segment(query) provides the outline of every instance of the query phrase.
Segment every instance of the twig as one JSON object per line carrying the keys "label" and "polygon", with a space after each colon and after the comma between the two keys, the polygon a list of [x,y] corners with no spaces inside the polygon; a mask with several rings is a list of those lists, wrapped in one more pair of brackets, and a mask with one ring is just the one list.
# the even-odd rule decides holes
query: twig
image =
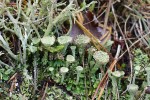
{"label": "twig", "polygon": [[13,90],[14,89],[16,88],[16,84],[17,80],[15,76],[14,79],[13,78],[11,86],[9,90],[10,94],[10,98]]}
{"label": "twig", "polygon": [[103,44],[99,44],[101,43],[97,40],[98,39],[94,37],[91,32],[84,27],[80,22],[76,20],[76,22],[79,26],[84,32],[86,35],[90,37],[93,43],[98,50],[102,49],[106,52],[108,51],[105,49],[106,48],[101,45]]}
{"label": "twig", "polygon": [[[101,90],[99,94],[99,95],[98,99],[99,98],[98,100],[100,100],[100,99],[102,95],[106,84],[108,79],[108,73],[109,69],[111,72],[114,68],[114,67],[118,60],[118,57],[120,53],[121,49],[121,45],[118,45],[117,52],[115,58],[111,64],[107,71],[100,82],[92,98],[92,100],[94,100],[95,99],[98,92],[101,86]],[[120,37],[120,39],[121,39],[121,38]]]}
{"label": "twig", "polygon": [[[122,36],[125,42],[126,47],[129,55],[130,64],[131,68],[131,78],[132,76],[132,66],[131,53],[127,42],[122,30],[117,19],[114,9],[113,5],[112,7],[112,11],[116,22]],[[131,83],[131,80],[130,81]]]}
{"label": "twig", "polygon": [[41,99],[42,100],[44,100],[46,93],[48,87],[48,83],[47,81],[45,88],[43,95]]}
{"label": "twig", "polygon": [[7,84],[8,83],[16,77],[18,73],[16,73],[8,80]]}
{"label": "twig", "polygon": [[[132,44],[129,48],[130,49],[136,44],[143,39],[141,38],[140,38]],[[119,57],[118,59],[121,59],[127,51],[126,49]],[[150,34],[150,32],[148,33],[142,36],[145,37]]]}
{"label": "twig", "polygon": [[104,26],[104,32],[105,34],[106,30],[108,20],[110,9],[112,4],[112,0],[109,0],[109,1],[106,13],[105,17]]}

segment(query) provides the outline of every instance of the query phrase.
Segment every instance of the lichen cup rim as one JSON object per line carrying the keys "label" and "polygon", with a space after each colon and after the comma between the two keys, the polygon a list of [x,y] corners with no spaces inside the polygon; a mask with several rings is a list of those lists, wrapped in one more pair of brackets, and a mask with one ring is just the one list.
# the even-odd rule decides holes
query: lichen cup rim
{"label": "lichen cup rim", "polygon": [[60,73],[66,73],[70,70],[66,67],[61,67],[60,69]]}
{"label": "lichen cup rim", "polygon": [[76,70],[80,72],[83,71],[83,67],[82,66],[78,66],[77,65]]}
{"label": "lichen cup rim", "polygon": [[112,72],[112,75],[117,78],[121,77],[122,76],[125,74],[124,71],[116,71]]}
{"label": "lichen cup rim", "polygon": [[101,64],[105,64],[109,62],[109,54],[108,56],[107,52],[106,52],[99,50],[101,51],[97,51],[93,54],[93,58],[97,61],[95,62],[99,62]]}
{"label": "lichen cup rim", "polygon": [[66,60],[68,62],[74,62],[75,61],[75,57],[72,55],[67,55]]}
{"label": "lichen cup rim", "polygon": [[57,40],[59,44],[63,44],[70,43],[72,41],[72,37],[70,36],[68,36],[64,35],[66,36],[61,36],[57,38]]}

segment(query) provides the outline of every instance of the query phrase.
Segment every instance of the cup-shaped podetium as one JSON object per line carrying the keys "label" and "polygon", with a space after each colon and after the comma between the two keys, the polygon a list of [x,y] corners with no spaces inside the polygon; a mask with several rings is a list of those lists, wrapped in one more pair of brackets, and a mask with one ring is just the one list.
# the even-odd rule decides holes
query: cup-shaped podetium
{"label": "cup-shaped podetium", "polygon": [[135,66],[134,69],[134,74],[132,82],[133,85],[135,82],[136,77],[139,72],[140,72],[141,66]]}
{"label": "cup-shaped podetium", "polygon": [[88,62],[90,62],[94,53],[96,50],[96,48],[92,46],[89,48],[88,48],[87,52],[88,50]]}
{"label": "cup-shaped podetium", "polygon": [[72,54],[75,58],[76,50],[76,46],[70,46],[71,52],[72,50]]}
{"label": "cup-shaped podetium", "polygon": [[72,37],[68,36],[62,36],[58,37],[58,43],[62,45],[64,45],[64,49],[63,49],[62,53],[65,54],[67,49],[70,42],[72,42]]}
{"label": "cup-shaped podetium", "polygon": [[96,51],[93,55],[93,59],[94,57],[95,61],[101,64],[107,64],[109,61],[109,55],[105,52],[101,51]]}
{"label": "cup-shaped podetium", "polygon": [[54,44],[55,42],[55,37],[53,36],[43,36],[45,37],[41,38],[41,41],[44,46],[50,46]]}
{"label": "cup-shaped podetium", "polygon": [[83,67],[82,66],[78,66],[76,67],[77,75],[76,84],[78,84],[80,77],[82,70],[83,72]]}
{"label": "cup-shaped podetium", "polygon": [[67,55],[66,60],[66,67],[70,66],[68,65],[74,62],[75,61],[75,57],[71,55]]}
{"label": "cup-shaped podetium", "polygon": [[90,38],[88,36],[84,35],[77,35],[77,36],[75,40],[75,44],[79,47],[79,51],[80,57],[84,56],[84,51],[85,47],[89,42],[90,44]]}
{"label": "cup-shaped podetium", "polygon": [[134,84],[129,84],[127,87],[127,89],[130,95],[130,100],[135,100],[134,96],[138,90],[139,89],[138,85]]}
{"label": "cup-shaped podetium", "polygon": [[104,45],[107,50],[110,51],[111,49],[111,47],[114,42],[113,41],[109,39],[105,44],[106,45]]}
{"label": "cup-shaped podetium", "polygon": [[140,72],[141,68],[141,66],[135,66],[134,68],[135,74],[138,74]]}
{"label": "cup-shaped podetium", "polygon": [[57,37],[59,38],[57,39],[59,44],[67,44],[71,42],[72,41],[72,37],[68,36],[59,36],[61,37]]}
{"label": "cup-shaped podetium", "polygon": [[129,84],[127,87],[128,92],[134,94],[138,91],[139,88],[138,85],[134,84]]}
{"label": "cup-shaped podetium", "polygon": [[53,67],[49,67],[49,70],[53,76],[54,73],[54,68]]}
{"label": "cup-shaped podetium", "polygon": [[[109,75],[110,79],[111,77],[112,83],[111,81],[113,88],[112,89],[113,93],[112,91],[113,95],[113,98],[115,98],[115,100],[117,100],[117,96],[116,95],[117,91],[117,87],[118,85],[116,84],[120,84],[120,78],[124,76],[125,72],[124,74],[124,71],[113,71],[115,72],[111,72]],[[108,71],[108,73],[109,73],[109,72]]]}
{"label": "cup-shaped podetium", "polygon": [[88,44],[89,42],[90,44],[90,38],[88,36],[84,35],[78,35],[75,40],[75,43],[80,46],[84,46]]}
{"label": "cup-shaped podetium", "polygon": [[66,67],[61,67],[60,70],[61,76],[62,74],[61,83],[63,83],[65,76],[65,74],[70,70]]}
{"label": "cup-shaped podetium", "polygon": [[93,55],[94,60],[95,58],[96,63],[94,67],[92,69],[92,73],[95,73],[100,67],[101,66],[107,64],[109,61],[109,56],[106,52],[100,51],[96,51]]}
{"label": "cup-shaped podetium", "polygon": [[114,78],[119,78],[123,76],[124,76],[125,72],[124,74],[124,71],[114,71],[113,73],[112,71],[112,76],[116,77]]}

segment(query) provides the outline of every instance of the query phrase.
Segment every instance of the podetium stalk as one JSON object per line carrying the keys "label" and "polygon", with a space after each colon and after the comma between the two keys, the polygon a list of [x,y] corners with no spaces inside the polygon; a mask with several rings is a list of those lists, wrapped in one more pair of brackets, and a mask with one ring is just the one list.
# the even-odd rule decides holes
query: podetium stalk
{"label": "podetium stalk", "polygon": [[65,75],[69,70],[67,67],[61,67],[60,70],[60,72],[62,76],[61,81],[61,85],[63,83]]}
{"label": "podetium stalk", "polygon": [[76,67],[77,75],[76,84],[78,84],[80,77],[82,70],[83,72],[83,67],[82,66],[78,66]]}

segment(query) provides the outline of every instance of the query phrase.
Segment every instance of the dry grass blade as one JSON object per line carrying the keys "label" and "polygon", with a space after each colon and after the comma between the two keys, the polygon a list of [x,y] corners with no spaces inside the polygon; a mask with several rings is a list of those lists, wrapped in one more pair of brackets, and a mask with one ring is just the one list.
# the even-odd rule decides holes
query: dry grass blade
{"label": "dry grass blade", "polygon": [[12,81],[12,83],[10,89],[9,88],[10,95],[10,97],[12,92],[16,87],[17,78],[15,77]]}
{"label": "dry grass blade", "polygon": [[[90,37],[94,45],[98,50],[102,49],[107,52],[107,50],[102,46],[104,45],[100,44],[98,40],[96,40],[98,39],[94,37],[91,32],[82,25],[83,21],[83,18],[80,12],[80,15],[77,15],[78,21],[76,19],[76,22],[81,29],[83,30],[86,35]],[[92,100],[94,100],[99,89],[101,86],[101,89],[99,99],[103,93],[105,86],[106,83],[108,79],[108,74],[107,71],[103,78],[99,85],[98,84],[98,88],[97,88],[93,98]],[[105,27],[105,31],[107,29],[108,30],[106,34],[105,34],[101,37],[101,41],[103,38],[104,40],[103,44],[105,44],[109,38],[112,31],[111,27]],[[109,70],[111,70],[112,71],[117,61],[117,59],[115,59],[111,65],[110,64]],[[103,27],[105,26],[101,25],[99,25]]]}
{"label": "dry grass blade", "polygon": [[108,51],[102,46],[104,45],[100,44],[100,42],[92,35],[90,31],[85,28],[80,22],[76,20],[76,22],[79,26],[84,32],[86,35],[90,37],[93,43],[96,47],[98,50],[102,49],[106,52]]}
{"label": "dry grass blade", "polygon": [[41,99],[41,100],[45,100],[46,92],[48,87],[48,83],[47,81],[45,88],[43,95]]}
{"label": "dry grass blade", "polygon": [[[98,92],[100,88],[101,88],[98,98],[98,100],[100,100],[101,97],[104,91],[104,89],[108,80],[108,71],[113,71],[114,67],[116,64],[118,60],[118,57],[120,53],[121,49],[121,45],[118,45],[117,52],[115,58],[109,67],[107,71],[100,82],[92,98],[92,100],[94,100],[95,99]],[[120,39],[121,39],[121,38],[120,37]]]}
{"label": "dry grass blade", "polygon": [[86,35],[90,37],[92,42],[97,49],[100,50],[102,49],[103,50],[106,52],[108,51],[106,49],[98,40],[89,30],[85,28],[82,24],[84,20],[81,14],[81,12],[79,16],[77,13],[77,16],[78,20],[75,20],[79,27],[83,30]]}
{"label": "dry grass blade", "polygon": [[108,19],[109,14],[112,3],[112,0],[109,0],[109,1],[106,13],[105,17],[104,26],[104,32],[105,34],[106,30]]}
{"label": "dry grass blade", "polygon": [[[99,98],[100,98],[103,92],[108,79],[108,71],[107,71],[100,82],[92,98],[92,100],[94,100],[95,99],[98,92],[101,87],[100,94]],[[117,59],[115,59],[111,64],[108,70],[112,70],[111,71],[113,70],[116,63],[117,63]]]}
{"label": "dry grass blade", "polygon": [[[112,28],[111,27],[108,27],[109,29],[108,30],[110,30],[100,38],[100,41],[104,39],[103,44],[105,44],[108,40],[109,39],[112,32]],[[105,35],[105,36],[104,35]],[[105,38],[105,39],[104,38]]]}
{"label": "dry grass blade", "polygon": [[[137,40],[134,42],[133,43],[129,48],[130,49],[136,44],[140,41],[144,38],[148,36],[149,34],[150,36],[150,32],[148,33],[144,35],[143,34],[143,38],[142,37]],[[126,49],[119,57],[118,59],[121,59],[127,51]]]}
{"label": "dry grass blade", "polygon": [[11,81],[16,77],[18,73],[16,73],[8,80],[7,84],[8,83]]}

